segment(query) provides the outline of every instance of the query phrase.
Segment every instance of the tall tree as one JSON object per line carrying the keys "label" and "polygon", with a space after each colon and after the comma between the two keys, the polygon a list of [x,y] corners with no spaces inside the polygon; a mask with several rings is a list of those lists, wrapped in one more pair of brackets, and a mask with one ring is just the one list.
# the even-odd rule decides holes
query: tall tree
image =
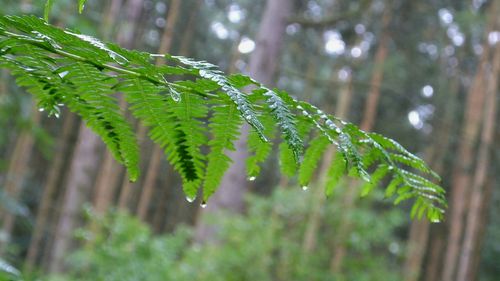
{"label": "tall tree", "polygon": [[[256,47],[250,57],[248,69],[248,74],[253,78],[268,86],[272,86],[279,61],[288,18],[292,14],[293,4],[293,0],[268,0],[262,18],[256,40]],[[248,134],[249,126],[243,125],[241,132],[241,137],[235,144],[236,151],[228,153],[234,163],[225,174],[223,179],[217,192],[213,195],[207,208],[203,209],[202,213],[214,213],[221,209],[228,209],[232,211],[241,212],[244,206],[243,197],[247,190],[248,186],[245,170],[245,162],[244,160],[247,156],[246,145],[246,141]],[[197,237],[201,240],[209,236],[211,232],[210,228],[206,224],[200,223],[197,229]]]}
{"label": "tall tree", "polygon": [[[106,151],[94,185],[95,192],[94,197],[94,204],[95,210],[99,213],[105,212],[106,210],[113,201],[116,188],[119,183],[123,168],[114,159],[110,152]],[[137,26],[142,9],[143,1],[130,1],[126,7],[126,23],[120,25],[121,28],[118,30],[117,39],[118,44],[126,48],[133,48],[135,43],[134,36],[136,34]],[[104,23],[102,33],[109,36],[109,31],[113,29],[115,22],[120,10],[117,8],[122,4],[122,0],[113,0],[110,4],[104,15],[103,22]],[[120,97],[120,104],[123,109],[125,106],[124,99]]]}
{"label": "tall tree", "polygon": [[33,227],[33,231],[28,249],[27,256],[25,260],[26,269],[30,271],[36,263],[38,256],[42,251],[42,247],[41,243],[50,225],[51,207],[57,202],[54,202],[56,192],[58,187],[62,184],[66,167],[65,167],[68,161],[68,157],[71,157],[71,139],[74,132],[75,125],[79,123],[74,114],[68,114],[64,120],[61,134],[58,138],[56,151],[52,160],[52,164],[48,173],[46,182],[45,182],[41,200],[40,200],[36,214],[35,223]]}
{"label": "tall tree", "polygon": [[[384,5],[384,9],[382,17],[381,33],[379,39],[379,43],[375,53],[374,66],[370,82],[370,86],[363,113],[360,128],[365,131],[372,131],[377,116],[381,87],[384,75],[384,67],[388,51],[388,45],[390,41],[390,34],[389,27],[392,15],[392,10],[391,1],[387,1]],[[355,200],[359,193],[358,182],[354,180],[350,182],[349,187],[342,199],[344,212],[337,232],[337,236],[334,239],[334,249],[330,266],[333,274],[341,274],[343,260],[346,254],[346,241],[351,228],[351,219],[348,214],[350,209],[354,208]]]}
{"label": "tall tree", "polygon": [[[161,165],[160,165],[164,155],[162,149],[157,145],[155,145],[152,152],[144,182],[137,209],[137,214],[142,220],[146,220],[156,184]],[[166,17],[166,24],[161,39],[160,46],[158,50],[159,54],[167,53],[171,50],[175,27],[179,14],[180,16],[181,0],[172,0]],[[156,63],[158,65],[162,63],[162,59],[158,59]]]}
{"label": "tall tree", "polygon": [[[13,151],[10,157],[9,166],[4,184],[4,191],[6,196],[10,197],[9,200],[18,200],[23,186],[26,175],[29,170],[29,162],[34,143],[33,131],[24,129],[20,132]],[[15,215],[9,210],[0,210],[0,220],[2,223],[2,232],[10,236],[14,225]],[[37,107],[33,106],[31,118],[32,126],[39,126],[40,114]],[[4,252],[6,245],[6,241],[2,240],[0,243],[0,255]]]}
{"label": "tall tree", "polygon": [[[51,272],[60,272],[64,267],[64,257],[69,249],[73,240],[72,237],[80,211],[80,207],[91,190],[96,169],[96,163],[99,163],[99,150],[102,146],[101,142],[98,137],[83,124],[82,124],[71,164],[65,189],[63,204],[61,207],[59,220],[53,236],[53,245],[49,270]],[[131,42],[134,37],[133,23],[137,20],[142,10],[143,4],[143,0],[132,0],[127,3],[127,9],[128,20],[124,23],[123,27],[126,31],[120,33],[123,38],[118,40],[124,42]],[[111,12],[116,10],[110,9]]]}
{"label": "tall tree", "polygon": [[[483,125],[479,147],[476,162],[476,166],[472,182],[470,199],[466,221],[463,243],[460,254],[456,281],[476,280],[477,276],[473,274],[478,272],[473,269],[476,258],[480,253],[478,246],[479,236],[481,227],[480,223],[486,222],[480,218],[484,207],[487,203],[489,198],[485,197],[486,179],[488,175],[495,128],[495,123],[498,103],[497,99],[498,95],[498,78],[500,74],[500,44],[496,43],[492,48],[495,49],[493,57],[491,70],[488,76],[486,88],[486,104],[483,116]],[[497,19],[497,23],[496,28],[500,27],[500,19]]]}
{"label": "tall tree", "polygon": [[[490,49],[487,38],[483,46],[483,51],[474,80],[469,90],[467,99],[463,126],[458,151],[457,161],[455,161],[450,198],[449,218],[449,231],[442,275],[442,281],[449,281],[455,280],[458,257],[460,252],[464,222],[464,217],[470,193],[468,188],[471,182],[471,171],[473,167],[474,159],[474,152],[479,133],[481,121],[485,103],[485,79],[488,70]],[[498,1],[493,1],[490,10],[488,26],[486,30],[486,34],[493,30],[497,15]]]}

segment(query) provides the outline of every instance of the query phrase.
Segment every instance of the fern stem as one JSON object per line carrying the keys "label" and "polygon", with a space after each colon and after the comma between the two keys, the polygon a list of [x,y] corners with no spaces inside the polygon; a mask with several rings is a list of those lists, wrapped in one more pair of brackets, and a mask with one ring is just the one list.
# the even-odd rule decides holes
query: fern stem
{"label": "fern stem", "polygon": [[49,47],[45,45],[46,41],[33,38],[23,35],[0,29],[0,36],[3,36],[7,38],[14,38],[20,41],[23,41],[36,47],[42,48],[47,51],[60,56],[69,58],[73,60],[93,65],[101,69],[106,69],[122,74],[134,76],[151,82],[156,85],[163,85],[167,87],[172,87],[196,94],[205,97],[217,97],[217,95],[206,93],[197,92],[193,92],[190,88],[180,85],[164,80],[163,81],[154,79],[153,78],[132,70],[121,68],[115,65],[110,64],[106,63],[99,63],[95,61],[90,60],[81,56],[59,49],[55,47]]}

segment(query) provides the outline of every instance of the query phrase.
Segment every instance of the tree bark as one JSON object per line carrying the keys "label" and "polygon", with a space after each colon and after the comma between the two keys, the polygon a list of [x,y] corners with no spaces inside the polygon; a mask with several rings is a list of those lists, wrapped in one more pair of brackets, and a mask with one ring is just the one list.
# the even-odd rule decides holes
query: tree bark
{"label": "tree bark", "polygon": [[[388,44],[390,39],[389,26],[392,15],[390,1],[386,4],[382,17],[382,27],[379,44],[375,54],[374,67],[369,90],[360,127],[363,131],[372,131],[376,117],[380,94],[380,90],[384,74],[384,66],[388,51]],[[352,180],[348,186],[346,193],[342,198],[344,214],[341,219],[335,239],[334,245],[334,249],[330,266],[332,274],[340,274],[342,270],[342,266],[343,260],[346,254],[346,240],[351,228],[351,220],[348,214],[350,210],[354,207],[355,201],[358,194],[358,188],[359,184],[357,180]]]}
{"label": "tree bark", "polygon": [[[256,40],[256,48],[250,57],[249,66],[249,75],[253,78],[267,86],[272,86],[279,62],[287,21],[292,12],[293,4],[293,0],[268,0],[265,9]],[[202,210],[201,215],[215,213],[219,210],[226,209],[236,212],[243,212],[244,204],[243,198],[248,188],[246,176],[245,161],[248,153],[246,149],[246,142],[249,128],[247,124],[242,127],[240,139],[235,144],[236,151],[228,153],[233,161],[233,163],[226,173],[218,189],[208,203],[208,207]],[[213,230],[207,225],[203,223],[199,223],[196,230],[196,236],[199,241],[210,239],[213,234]]]}
{"label": "tree bark", "polygon": [[[484,88],[490,48],[486,39],[483,47],[483,51],[473,83],[470,88],[466,104],[466,108],[463,129],[458,150],[458,157],[454,168],[451,193],[449,213],[449,233],[447,241],[442,277],[442,281],[450,281],[455,280],[457,265],[457,260],[460,252],[464,222],[464,216],[466,209],[466,200],[469,199],[469,190],[466,188],[470,185],[471,179],[471,173],[474,160],[474,150],[478,137],[485,98],[485,90]],[[497,16],[496,11],[498,2],[493,0],[488,27],[486,33],[487,35],[492,29]]]}
{"label": "tree bark", "polygon": [[[433,144],[425,153],[424,159],[436,173],[441,174],[445,173],[445,161],[446,155],[449,151],[452,140],[451,134],[454,128],[454,120],[458,105],[459,79],[455,78],[450,82],[445,78],[443,79],[447,80],[442,82],[450,85],[445,91],[450,92],[450,96],[444,98],[445,109],[442,118],[436,118],[437,122],[434,125],[436,133],[433,136]],[[432,245],[434,241],[428,239],[443,239],[437,235],[433,235],[429,237],[432,228],[428,219],[418,220],[411,221],[410,232],[407,244],[408,244],[404,269],[404,275],[405,281],[416,281],[420,278],[424,260],[427,250],[437,255],[429,255],[428,262],[438,264],[440,259],[440,251],[436,251]],[[443,60],[443,70],[445,67],[447,61]],[[424,279],[428,281],[434,281],[430,279]],[[432,268],[437,268],[432,264]]]}
{"label": "tree bark", "polygon": [[79,137],[69,171],[69,176],[64,196],[63,205],[60,210],[60,217],[54,235],[54,241],[49,268],[49,272],[54,273],[61,272],[64,267],[63,263],[72,241],[72,232],[75,228],[80,209],[85,199],[91,188],[92,184],[93,175],[95,171],[95,165],[99,160],[98,150],[100,142],[99,138],[82,123],[80,130]]}
{"label": "tree bark", "polygon": [[484,191],[490,162],[490,158],[494,134],[497,108],[498,78],[500,74],[500,44],[496,43],[496,52],[494,52],[493,65],[487,84],[487,95],[482,132],[474,178],[472,182],[472,187],[465,228],[464,239],[459,259],[459,263],[456,281],[476,280],[476,276],[472,276],[474,259],[480,252],[477,244],[480,226],[482,210],[485,203]]}
{"label": "tree bark", "polygon": [[[9,167],[7,171],[4,186],[5,195],[11,197],[8,199],[17,201],[22,190],[26,174],[29,170],[29,162],[34,143],[33,131],[29,130],[22,130],[16,142],[16,144],[10,158]],[[0,221],[2,224],[2,232],[9,236],[10,236],[14,226],[15,215],[9,210],[4,210],[0,209]],[[40,113],[37,107],[33,105],[31,118],[32,126],[38,126],[40,119]],[[7,241],[0,241],[0,257],[5,250]]]}
{"label": "tree bark", "polygon": [[[144,221],[146,220],[151,200],[153,195],[161,165],[161,161],[164,157],[164,152],[158,145],[154,145],[147,171],[144,184],[143,184],[137,211],[137,215]],[[179,0],[172,0],[167,15],[165,28],[162,35],[160,46],[158,50],[159,54],[168,53],[171,49],[175,26],[180,13],[181,1]],[[162,62],[159,58],[156,62],[158,66]]]}
{"label": "tree bark", "polygon": [[57,188],[62,184],[62,180],[65,168],[66,160],[71,153],[70,148],[71,136],[74,132],[75,124],[78,124],[77,120],[75,115],[70,113],[65,117],[61,134],[58,139],[54,158],[45,183],[42,197],[40,201],[36,215],[35,223],[28,250],[27,256],[25,260],[25,267],[27,271],[31,271],[36,262],[42,246],[40,244],[48,228],[51,211],[50,213],[51,206],[55,205],[53,202]]}
{"label": "tree bark", "polygon": [[[95,189],[94,206],[96,212],[101,214],[105,212],[114,199],[115,192],[123,170],[123,167],[117,163],[109,151],[106,151],[102,163],[101,167],[99,170],[94,189]],[[126,48],[132,48],[134,44],[134,35],[137,29],[137,23],[142,11],[143,0],[132,0],[127,3],[126,10],[126,18],[125,23],[122,24],[117,37],[118,44]],[[118,16],[119,11],[119,7],[122,3],[122,0],[113,0],[107,10],[107,14],[104,15],[104,23],[102,32],[105,36],[109,36],[109,30],[113,28],[115,20]],[[121,108],[125,108],[126,105],[124,100],[121,96],[119,99]]]}
{"label": "tree bark", "polygon": [[[50,263],[48,264],[49,272],[56,273],[64,270],[63,260],[71,246],[72,240],[71,234],[75,227],[81,205],[86,200],[86,195],[90,192],[97,169],[97,163],[99,163],[99,149],[102,148],[102,141],[82,123],[80,130],[78,139],[69,171],[64,198],[60,211],[60,217],[55,231]],[[127,3],[127,12],[128,18],[122,26],[123,30],[119,34],[118,42],[133,42],[135,30],[134,25],[142,9],[143,0],[132,0]],[[96,179],[99,183],[108,182],[101,178],[105,176],[102,172],[104,168],[109,171],[109,166],[112,161],[108,152],[106,152],[103,166],[101,166],[101,172]],[[103,187],[97,188],[98,198],[104,198],[103,202],[109,198],[110,191],[106,191],[107,194],[102,195]],[[116,13],[120,10],[116,8],[120,2],[116,3],[112,3],[108,12]],[[104,15],[105,18],[116,18],[118,15]],[[98,203],[102,206],[106,203]]]}
{"label": "tree bark", "polygon": [[[329,147],[325,154],[320,167],[318,188],[314,189],[314,203],[312,206],[311,212],[308,219],[303,241],[302,244],[302,249],[305,255],[309,254],[316,248],[318,232],[321,225],[321,210],[324,204],[325,198],[324,192],[326,184],[326,178],[328,170],[332,162],[335,152],[334,147]],[[349,79],[341,90],[336,104],[335,115],[340,118],[346,119],[348,115],[352,98],[352,78],[350,75]],[[334,76],[336,76],[336,72],[334,70]],[[331,79],[335,81],[336,77]]]}

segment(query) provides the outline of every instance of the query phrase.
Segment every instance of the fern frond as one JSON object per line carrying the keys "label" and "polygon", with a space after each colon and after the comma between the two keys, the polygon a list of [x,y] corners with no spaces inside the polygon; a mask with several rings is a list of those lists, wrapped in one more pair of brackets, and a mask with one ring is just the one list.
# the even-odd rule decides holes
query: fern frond
{"label": "fern frond", "polygon": [[226,155],[226,150],[234,151],[235,149],[233,142],[238,139],[240,126],[242,121],[235,106],[231,101],[224,97],[222,97],[211,109],[213,112],[209,125],[212,138],[208,143],[210,150],[209,154],[207,156],[208,161],[203,186],[203,200],[207,200],[214,193],[220,182],[225,172],[229,167],[231,163],[231,158]]}
{"label": "fern frond", "polygon": [[74,94],[70,99],[67,95],[63,100],[71,110],[81,115],[89,127],[95,131],[103,140],[117,160],[125,165],[132,181],[137,179],[139,172],[139,148],[132,128],[123,115],[111,88],[116,82],[116,80],[103,75],[99,70],[92,66],[78,62],[76,63],[67,65],[57,70],[61,73],[68,73],[61,79],[71,81],[75,86],[77,96]]}
{"label": "fern frond", "polygon": [[373,173],[371,177],[371,181],[370,182],[366,182],[361,188],[361,196],[365,196],[371,192],[387,174],[389,172],[389,168],[388,166],[384,164],[380,164],[376,170]]}
{"label": "fern frond", "polygon": [[[256,176],[260,169],[258,165],[268,157],[273,144],[267,140],[278,128],[282,141],[279,146],[281,170],[285,175],[294,176],[301,161],[304,143],[308,148],[299,171],[299,183],[308,183],[323,151],[331,143],[338,149],[328,172],[326,194],[331,195],[334,187],[346,171],[368,182],[363,189],[363,194],[369,193],[386,175],[391,179],[386,190],[386,197],[395,196],[395,203],[411,198],[416,198],[413,215],[419,216],[425,213],[432,220],[439,219],[446,204],[443,189],[427,177],[439,178],[422,160],[391,139],[374,133],[366,133],[356,126],[327,114],[313,105],[293,99],[286,92],[269,89],[247,76],[240,74],[225,76],[215,65],[179,56],[159,55],[123,49],[116,45],[102,42],[95,38],[67,30],[58,29],[33,16],[0,16],[0,67],[10,69],[20,85],[26,87],[36,98],[40,107],[53,115],[58,115],[61,103],[80,114],[90,127],[101,136],[117,160],[126,165],[133,180],[137,175],[138,149],[133,135],[113,93],[122,92],[135,117],[150,128],[149,137],[165,151],[168,160],[181,175],[185,194],[192,200],[203,183],[205,200],[213,193],[230,161],[224,152],[231,149],[242,120],[254,128],[250,134],[248,143],[251,156],[247,161],[248,176]],[[167,59],[171,64],[156,67],[152,60],[159,58]],[[203,151],[207,142],[210,150],[207,158]],[[207,120],[210,105],[213,109],[213,116]],[[187,78],[183,81],[176,81],[180,75]],[[371,167],[378,167],[370,176]],[[208,129],[213,139],[208,141]]]}
{"label": "fern frond", "polygon": [[400,155],[393,153],[391,158],[399,162],[407,165],[413,168],[417,169],[434,177],[438,180],[441,178],[433,171],[432,171],[424,161],[407,150],[401,145],[395,141],[389,138],[379,134],[375,133],[369,133],[368,135],[374,140],[380,144],[383,148],[393,150],[399,153]]}
{"label": "fern frond", "polygon": [[328,139],[324,136],[319,136],[311,141],[308,147],[305,152],[304,157],[299,169],[298,178],[299,184],[302,186],[307,186],[312,178],[313,174],[317,167],[319,162],[327,148],[331,144]]}
{"label": "fern frond", "polygon": [[280,169],[282,174],[287,176],[288,177],[292,177],[295,175],[298,168],[298,164],[295,160],[294,154],[292,150],[285,142],[279,144],[279,159]]}
{"label": "fern frond", "polygon": [[335,153],[333,160],[331,164],[327,173],[327,176],[325,190],[325,195],[328,197],[332,195],[339,182],[347,169],[347,163],[345,160],[344,156],[343,156],[339,153]]}
{"label": "fern frond", "polygon": [[[197,143],[188,138],[186,130],[190,132],[193,128],[186,124],[186,119],[190,117],[190,113],[182,113],[187,110],[189,102],[184,100],[178,104],[167,96],[160,94],[161,90],[150,82],[135,78],[130,78],[120,84],[118,90],[124,93],[127,102],[131,104],[131,109],[134,116],[142,121],[144,125],[150,128],[149,134],[150,138],[164,150],[169,161],[180,174],[183,180],[183,188],[189,198],[195,198],[202,177],[200,175],[201,171],[200,166],[203,160],[192,155],[193,148]],[[197,116],[204,114],[203,110],[198,109]],[[198,134],[193,137],[200,137]],[[200,138],[204,141],[203,137]]]}
{"label": "fern frond", "polygon": [[178,56],[164,55],[168,58],[198,70],[198,74],[203,78],[213,81],[219,85],[222,91],[226,93],[235,104],[243,117],[257,132],[263,141],[268,141],[263,132],[264,128],[257,115],[251,103],[249,103],[245,94],[236,87],[230,83],[230,81],[225,77],[224,73],[218,70],[216,66],[204,61],[195,61],[186,57]]}
{"label": "fern frond", "polygon": [[[250,179],[256,178],[260,173],[261,168],[260,165],[262,163],[268,158],[272,150],[273,144],[272,142],[263,142],[260,138],[258,134],[253,130],[249,132],[247,143],[247,147],[249,155],[246,160],[246,164],[247,174]],[[267,111],[264,111],[262,115],[259,117],[265,129],[264,130],[265,135],[272,139],[273,139],[275,134],[275,130],[273,118]]]}

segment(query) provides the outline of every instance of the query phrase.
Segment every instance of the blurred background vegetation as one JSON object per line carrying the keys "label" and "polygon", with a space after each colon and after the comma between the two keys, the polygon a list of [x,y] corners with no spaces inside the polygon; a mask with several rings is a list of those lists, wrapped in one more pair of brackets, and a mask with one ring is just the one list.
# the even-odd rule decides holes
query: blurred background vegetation
{"label": "blurred background vegetation", "polygon": [[[367,0],[183,0],[87,0],[83,14],[77,14],[77,0],[56,0],[52,9],[50,22],[132,48],[155,53],[169,52],[215,63],[228,73],[239,72],[247,73],[270,86],[276,86],[331,113],[359,124],[363,129],[382,133],[395,139],[426,160],[443,178],[450,205],[444,222],[437,224],[409,219],[410,204],[395,207],[379,192],[359,199],[363,189],[358,182],[348,178],[341,180],[331,198],[324,198],[324,170],[320,164],[314,184],[300,188],[292,171],[279,171],[277,154],[265,164],[258,179],[246,179],[239,164],[230,170],[220,189],[204,209],[198,200],[188,202],[182,192],[180,180],[151,143],[143,140],[143,175],[137,184],[128,182],[121,167],[115,163],[95,136],[71,113],[63,111],[62,118],[49,118],[37,110],[30,96],[17,87],[7,71],[0,72],[0,280],[404,280],[408,281],[497,280],[500,275],[500,128],[498,120],[500,60],[500,0],[453,1]],[[44,0],[0,0],[0,14],[43,14]],[[245,153],[233,153],[234,163],[245,163]],[[255,61],[267,62],[256,67]]]}

